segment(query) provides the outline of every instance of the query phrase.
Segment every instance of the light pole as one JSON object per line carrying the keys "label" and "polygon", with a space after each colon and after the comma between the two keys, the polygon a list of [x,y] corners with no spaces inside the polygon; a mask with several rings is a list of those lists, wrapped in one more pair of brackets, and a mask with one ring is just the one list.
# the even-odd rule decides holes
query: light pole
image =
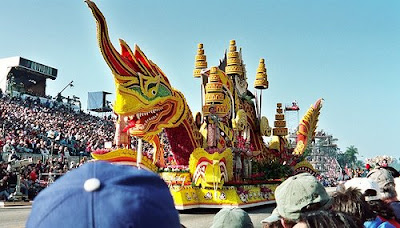
{"label": "light pole", "polygon": [[73,80],[67,84],[57,95],[57,99],[60,99],[58,98],[63,99],[61,97],[61,93],[67,88],[70,86],[71,87],[73,87]]}

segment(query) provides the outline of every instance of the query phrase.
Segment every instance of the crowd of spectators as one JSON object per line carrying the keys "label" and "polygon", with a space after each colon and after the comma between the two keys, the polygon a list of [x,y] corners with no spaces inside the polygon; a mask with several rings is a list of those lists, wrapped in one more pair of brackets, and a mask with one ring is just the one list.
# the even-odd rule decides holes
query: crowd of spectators
{"label": "crowd of spectators", "polygon": [[384,167],[378,166],[369,171],[366,177],[354,177],[339,185],[336,191],[331,194],[327,192],[318,179],[307,173],[298,174],[287,179],[278,186],[275,191],[275,198],[277,206],[270,216],[262,221],[264,228],[278,227],[295,228],[331,228],[348,227],[381,228],[385,227],[389,228],[400,227],[400,203],[396,189],[396,178],[399,178],[399,172],[391,167]]}
{"label": "crowd of spectators", "polygon": [[87,155],[94,150],[103,148],[106,141],[112,141],[114,133],[114,124],[112,118],[100,118],[86,113],[71,111],[68,106],[52,102],[41,103],[39,98],[35,99],[28,97],[25,99],[0,95],[0,123],[1,133],[0,142],[1,152],[6,153],[10,153],[14,150],[18,153],[27,153],[42,154],[46,159],[50,153],[54,155],[62,154],[65,156],[72,156]]}
{"label": "crowd of spectators", "polygon": [[[19,174],[21,182],[20,191],[31,199],[43,188],[63,174],[87,161],[92,151],[104,148],[105,142],[113,140],[114,132],[114,118],[102,118],[78,111],[74,111],[62,103],[48,100],[44,102],[37,98],[28,96],[24,97],[10,97],[0,92],[0,200],[6,200],[15,190],[17,183],[17,175]],[[12,165],[17,161],[26,160],[28,157],[30,162],[16,168]]]}
{"label": "crowd of spectators", "polygon": [[31,200],[43,189],[51,184],[61,176],[69,171],[82,165],[87,162],[87,157],[83,157],[78,163],[65,157],[57,157],[45,159],[43,163],[42,160],[33,161],[28,159],[22,160],[14,153],[9,156],[9,161],[0,161],[0,200],[12,200],[12,194],[16,192],[18,174],[20,179],[20,192],[22,193],[26,200]]}

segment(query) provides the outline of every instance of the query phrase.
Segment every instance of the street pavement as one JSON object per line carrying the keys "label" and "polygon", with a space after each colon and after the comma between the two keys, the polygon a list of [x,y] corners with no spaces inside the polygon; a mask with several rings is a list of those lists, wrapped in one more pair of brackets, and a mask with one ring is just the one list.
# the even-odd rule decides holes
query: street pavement
{"label": "street pavement", "polygon": [[[212,223],[214,215],[220,210],[218,209],[192,209],[190,210],[180,211],[180,216],[181,224],[188,228],[209,228]],[[22,207],[16,207],[0,208],[0,228],[21,228],[25,227],[25,224],[31,210],[31,207],[26,206]],[[249,214],[253,222],[255,228],[261,227],[260,221],[270,215],[275,206],[273,203],[272,205],[260,206],[260,207],[245,209]],[[162,221],[160,221],[160,226],[163,226]]]}
{"label": "street pavement", "polygon": [[0,228],[21,228],[25,227],[25,223],[28,217],[31,210],[31,206],[27,207],[28,206],[22,207],[17,206],[15,207],[0,208]]}

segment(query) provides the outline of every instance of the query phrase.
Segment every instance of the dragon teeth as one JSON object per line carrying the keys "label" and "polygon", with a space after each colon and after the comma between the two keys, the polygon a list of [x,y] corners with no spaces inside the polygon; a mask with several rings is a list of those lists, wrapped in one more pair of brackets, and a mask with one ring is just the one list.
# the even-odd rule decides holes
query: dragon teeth
{"label": "dragon teeth", "polygon": [[[148,116],[150,114],[155,114],[159,111],[163,109],[157,108],[159,109],[155,109],[148,111],[150,112],[140,113],[136,113],[135,115],[137,119],[139,119],[144,116]],[[149,119],[153,119],[156,117],[154,116],[153,116]],[[130,117],[133,119],[134,117],[135,116]]]}

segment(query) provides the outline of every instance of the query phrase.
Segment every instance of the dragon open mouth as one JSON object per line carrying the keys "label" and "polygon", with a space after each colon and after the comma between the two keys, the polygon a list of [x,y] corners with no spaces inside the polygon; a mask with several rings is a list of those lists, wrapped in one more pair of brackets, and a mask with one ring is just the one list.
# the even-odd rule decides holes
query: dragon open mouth
{"label": "dragon open mouth", "polygon": [[136,113],[135,115],[127,116],[125,121],[128,122],[128,126],[124,128],[124,131],[127,131],[132,128],[132,129],[137,130],[144,130],[145,125],[149,123],[151,121],[157,118],[160,114],[162,110],[161,108],[159,109],[154,109],[148,112],[144,112]]}
{"label": "dragon open mouth", "polygon": [[160,107],[155,107],[148,111],[144,111],[138,112],[134,114],[128,115],[124,117],[124,121],[128,124],[123,130],[124,132],[128,132],[132,135],[140,135],[144,132],[149,132],[157,129],[157,125],[164,124],[162,123],[167,123],[172,116],[171,114],[171,110],[174,110],[175,105],[171,102],[167,102]]}

